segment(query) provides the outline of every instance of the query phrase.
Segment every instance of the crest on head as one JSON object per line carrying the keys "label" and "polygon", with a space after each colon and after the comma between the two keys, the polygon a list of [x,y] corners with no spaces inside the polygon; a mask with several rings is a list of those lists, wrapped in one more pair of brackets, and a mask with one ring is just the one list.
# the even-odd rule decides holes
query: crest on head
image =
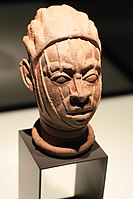
{"label": "crest on head", "polygon": [[27,35],[23,37],[23,41],[26,47],[29,54],[32,59],[34,59],[40,55],[42,51],[48,47],[49,46],[59,41],[60,41],[73,38],[81,38],[81,39],[90,41],[94,46],[101,50],[101,44],[99,39],[97,30],[93,22],[88,18],[87,14],[78,11],[71,7],[67,5],[63,5],[59,6],[52,6],[48,8],[40,8],[37,12],[35,17],[28,26],[28,30]]}

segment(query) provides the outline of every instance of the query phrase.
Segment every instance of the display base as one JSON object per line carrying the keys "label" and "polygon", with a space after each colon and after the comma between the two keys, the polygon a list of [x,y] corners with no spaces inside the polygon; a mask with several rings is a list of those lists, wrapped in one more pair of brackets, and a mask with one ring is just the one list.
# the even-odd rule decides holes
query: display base
{"label": "display base", "polygon": [[30,199],[28,198],[37,199],[57,199],[66,198],[89,199],[87,198],[94,199],[102,199],[104,190],[106,172],[107,164],[107,156],[105,153],[97,143],[96,140],[88,152],[78,157],[72,158],[64,158],[52,157],[38,149],[34,144],[31,135],[31,129],[25,130],[19,131],[19,199]]}

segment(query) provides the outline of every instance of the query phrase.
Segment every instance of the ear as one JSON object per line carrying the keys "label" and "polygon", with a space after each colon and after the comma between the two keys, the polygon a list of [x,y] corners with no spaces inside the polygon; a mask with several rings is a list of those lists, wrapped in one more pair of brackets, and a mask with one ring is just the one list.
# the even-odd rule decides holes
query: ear
{"label": "ear", "polygon": [[20,73],[24,83],[29,90],[33,91],[33,86],[31,74],[30,69],[30,65],[27,59],[22,59],[22,60],[19,65],[20,66],[19,71],[20,69]]}

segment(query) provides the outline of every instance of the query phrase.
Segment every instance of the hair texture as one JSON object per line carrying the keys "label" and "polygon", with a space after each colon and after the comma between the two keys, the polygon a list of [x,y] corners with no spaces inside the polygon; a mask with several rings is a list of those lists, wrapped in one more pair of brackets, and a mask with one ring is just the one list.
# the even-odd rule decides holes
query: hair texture
{"label": "hair texture", "polygon": [[34,59],[40,55],[44,49],[53,44],[60,41],[73,38],[80,38],[89,41],[96,47],[100,50],[101,50],[101,44],[99,39],[97,30],[93,22],[88,18],[87,14],[78,11],[71,7],[67,5],[63,5],[59,6],[51,6],[47,8],[40,8],[37,12],[35,17],[28,26],[27,29],[27,35],[23,37],[23,41],[27,49],[29,56],[30,56]]}

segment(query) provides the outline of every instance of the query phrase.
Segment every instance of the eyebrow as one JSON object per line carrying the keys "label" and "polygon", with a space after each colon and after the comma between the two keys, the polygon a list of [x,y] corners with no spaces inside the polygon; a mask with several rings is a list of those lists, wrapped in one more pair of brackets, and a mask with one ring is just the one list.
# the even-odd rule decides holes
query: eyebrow
{"label": "eyebrow", "polygon": [[53,62],[50,64],[50,68],[51,72],[59,71],[69,73],[67,74],[71,73],[70,74],[75,71],[74,66],[72,64],[68,63],[61,63],[61,65],[59,65],[59,62]]}
{"label": "eyebrow", "polygon": [[63,65],[62,67],[62,71],[66,73],[70,76],[72,77],[75,72],[74,66],[70,64],[66,64],[68,65]]}
{"label": "eyebrow", "polygon": [[83,75],[87,73],[85,72],[87,72],[95,67],[93,64],[89,64],[91,65],[83,66],[85,67],[81,69],[81,72]]}
{"label": "eyebrow", "polygon": [[95,69],[99,71],[100,70],[101,70],[100,62],[99,61],[95,59],[95,62],[93,59],[95,58],[91,58],[91,59],[86,60],[86,62],[84,66],[83,68],[82,66],[81,72],[85,73],[86,72],[94,68]]}
{"label": "eyebrow", "polygon": [[56,71],[59,71],[60,69],[60,67],[59,62],[53,62],[51,63],[50,64],[50,69],[52,73]]}

